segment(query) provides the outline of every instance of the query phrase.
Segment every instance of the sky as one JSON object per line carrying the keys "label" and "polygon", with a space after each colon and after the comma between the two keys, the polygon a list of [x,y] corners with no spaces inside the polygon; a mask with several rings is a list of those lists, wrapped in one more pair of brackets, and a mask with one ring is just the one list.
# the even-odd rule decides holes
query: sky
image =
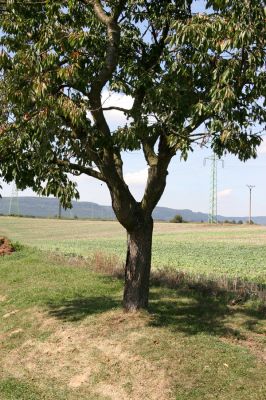
{"label": "sky", "polygon": [[[228,155],[223,157],[224,162],[218,162],[217,181],[218,214],[226,216],[247,216],[249,211],[249,190],[246,185],[255,185],[252,194],[252,216],[259,216],[266,215],[266,182],[265,178],[266,166],[266,137],[258,151],[258,157],[254,160],[249,160],[244,163],[239,161],[236,156]],[[170,165],[166,188],[158,205],[178,209],[189,209],[208,213],[209,209],[211,170],[211,161],[207,160],[204,167],[204,159],[211,156],[211,149],[196,147],[186,162],[180,160],[180,154],[174,157]],[[140,200],[144,190],[147,174],[147,166],[141,151],[123,153],[125,179],[135,197]],[[93,202],[104,205],[111,205],[110,194],[105,184],[82,174],[80,177],[75,177],[80,195],[80,200]],[[129,97],[116,95],[110,99],[105,92],[106,99],[105,106],[114,104],[129,108],[133,100]],[[125,121],[122,114],[117,111],[109,111],[106,117],[111,127],[120,125]],[[11,196],[12,186],[3,184],[2,196]],[[199,12],[203,10],[203,2],[198,0],[194,11]],[[21,196],[35,195],[32,191],[28,189],[18,194]]]}

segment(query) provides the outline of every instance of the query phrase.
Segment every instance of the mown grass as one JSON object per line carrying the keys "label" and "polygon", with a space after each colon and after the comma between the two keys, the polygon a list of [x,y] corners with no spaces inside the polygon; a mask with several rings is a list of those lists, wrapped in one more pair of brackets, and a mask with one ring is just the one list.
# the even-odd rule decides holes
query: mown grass
{"label": "mown grass", "polygon": [[151,288],[149,313],[143,312],[132,315],[124,313],[120,306],[123,282],[95,272],[81,263],[70,265],[67,259],[60,259],[30,248],[23,248],[13,254],[0,259],[0,360],[0,400],[39,400],[84,399],[102,400],[113,399],[136,400],[141,398],[157,400],[200,400],[204,399],[237,400],[261,400],[265,398],[266,353],[265,346],[266,320],[262,310],[258,310],[252,302],[233,306],[229,305],[225,297],[186,289],[174,290],[155,287]]}
{"label": "mown grass", "polygon": [[[204,274],[211,278],[220,277],[225,275],[230,278],[238,278],[256,283],[266,284],[266,270],[265,266],[266,254],[266,226],[215,226],[211,227],[203,224],[181,224],[155,223],[152,264],[154,268],[171,268],[194,274]],[[126,234],[122,227],[116,222],[88,221],[66,221],[1,217],[0,222],[0,232],[13,240],[45,250],[59,251],[63,254],[75,254],[87,257],[99,251],[108,254],[114,254],[124,261],[126,250]]]}

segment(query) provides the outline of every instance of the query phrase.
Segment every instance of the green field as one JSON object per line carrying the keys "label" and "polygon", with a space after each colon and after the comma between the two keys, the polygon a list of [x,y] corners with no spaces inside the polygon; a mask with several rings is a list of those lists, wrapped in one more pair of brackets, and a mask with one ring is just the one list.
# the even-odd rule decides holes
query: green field
{"label": "green field", "polygon": [[[122,312],[121,303],[123,282],[114,278],[95,273],[84,261],[78,260],[78,264],[70,265],[67,260],[28,247],[0,259],[0,400],[204,400],[265,400],[266,357],[265,346],[266,321],[263,312],[251,301],[245,304],[229,305],[223,297],[204,294],[191,289],[174,290],[151,287],[149,312],[130,314]],[[57,228],[64,226],[64,222],[56,224]]]}
{"label": "green field", "polygon": [[[203,274],[211,277],[226,276],[232,278],[239,277],[244,280],[257,283],[266,283],[266,226],[235,225],[225,226],[210,226],[202,224],[183,224],[155,223],[153,246],[153,257],[152,262],[153,268],[163,268],[168,267],[194,274]],[[98,252],[117,255],[123,260],[125,259],[126,245],[126,232],[117,222],[107,221],[93,221],[38,219],[7,217],[0,217],[0,235],[7,235],[12,241],[16,241],[45,250],[58,251],[68,255],[72,254],[81,255],[86,257]]]}

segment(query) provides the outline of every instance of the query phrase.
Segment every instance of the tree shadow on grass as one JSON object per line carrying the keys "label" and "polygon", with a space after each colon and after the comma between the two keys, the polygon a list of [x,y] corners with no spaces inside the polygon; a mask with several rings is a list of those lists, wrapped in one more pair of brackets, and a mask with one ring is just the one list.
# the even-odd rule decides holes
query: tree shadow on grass
{"label": "tree shadow on grass", "polygon": [[60,302],[54,303],[51,302],[47,304],[49,308],[49,315],[63,321],[68,322],[73,322],[81,320],[85,318],[90,315],[96,314],[100,314],[118,307],[122,304],[120,302],[110,297],[100,296],[98,297],[81,297],[73,299],[65,299]]}
{"label": "tree shadow on grass", "polygon": [[[263,315],[254,310],[238,307],[234,309],[228,305],[228,297],[222,295],[216,296],[189,289],[172,290],[161,288],[151,288],[149,312],[152,316],[149,324],[155,327],[165,327],[174,331],[184,332],[187,335],[194,335],[202,333],[211,335],[231,337],[237,339],[245,339],[245,336],[239,330],[239,323],[236,328],[229,327],[226,322],[229,318],[232,323],[234,320],[234,316],[242,313],[245,318],[243,325],[244,331],[255,331],[257,322],[263,319]],[[110,311],[111,309],[122,308],[121,299],[108,296],[92,296],[90,297],[79,297],[71,299],[63,299],[60,301],[47,303],[49,310],[49,314],[53,317],[66,322],[72,322],[79,321],[90,315],[99,314]],[[247,322],[252,318],[252,323]]]}
{"label": "tree shadow on grass", "polygon": [[194,290],[180,290],[168,296],[163,292],[157,290],[150,293],[150,305],[149,310],[154,316],[150,325],[160,327],[167,327],[174,331],[184,332],[185,334],[194,335],[202,333],[219,336],[224,336],[239,339],[245,339],[244,334],[237,328],[230,327],[225,323],[229,318],[231,322],[234,322],[234,315],[241,313],[245,317],[253,316],[252,326],[249,328],[245,323],[245,330],[253,330],[259,320],[263,319],[263,315],[254,311],[246,309],[233,308],[229,306],[227,296],[214,296],[200,293]]}

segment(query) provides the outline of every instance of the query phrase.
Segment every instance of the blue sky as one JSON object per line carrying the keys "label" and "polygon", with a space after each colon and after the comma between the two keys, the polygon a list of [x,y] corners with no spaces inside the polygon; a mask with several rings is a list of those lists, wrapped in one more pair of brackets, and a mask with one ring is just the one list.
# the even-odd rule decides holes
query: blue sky
{"label": "blue sky", "polygon": [[[249,194],[247,184],[255,185],[253,192],[253,200],[252,215],[266,215],[266,183],[265,179],[266,163],[266,136],[264,143],[259,147],[257,159],[248,161],[244,163],[239,161],[236,157],[230,155],[224,156],[224,168],[218,162],[218,214],[229,216],[248,216]],[[204,158],[211,155],[210,149],[196,147],[194,152],[190,154],[186,162],[180,160],[179,154],[171,162],[165,191],[158,205],[180,209],[190,209],[194,211],[209,212],[210,172],[211,166],[209,161],[205,167],[203,163]],[[143,193],[147,171],[146,163],[141,152],[123,153],[125,177],[136,199],[140,199]],[[109,192],[105,184],[92,178],[82,176],[76,179],[80,193],[81,200],[107,205],[111,204]],[[113,111],[106,115],[112,127],[123,122],[123,118],[119,112]],[[130,106],[131,98],[120,97],[106,101],[111,104],[113,100],[126,107]],[[197,0],[193,12],[200,12],[204,9],[202,0]],[[2,196],[7,196],[11,194],[11,186],[3,184]],[[20,193],[20,195],[33,195],[30,189]]]}

